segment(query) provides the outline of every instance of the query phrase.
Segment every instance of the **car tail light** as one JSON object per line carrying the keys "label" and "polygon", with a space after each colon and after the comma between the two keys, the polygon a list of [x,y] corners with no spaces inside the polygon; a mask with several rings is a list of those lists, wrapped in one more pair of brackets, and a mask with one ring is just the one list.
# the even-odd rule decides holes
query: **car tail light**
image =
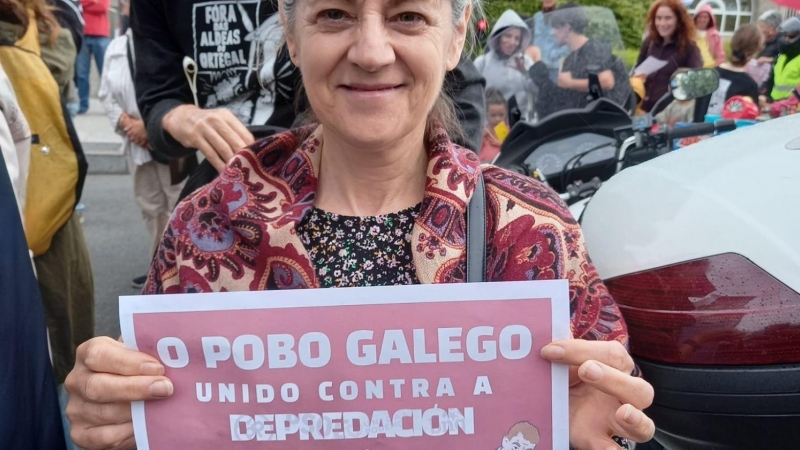
{"label": "car tail light", "polygon": [[800,295],[742,256],[735,254],[724,254],[606,280],[606,284],[621,310],[629,328],[631,351],[634,356],[667,363],[706,365],[759,365],[789,363],[800,363]]}

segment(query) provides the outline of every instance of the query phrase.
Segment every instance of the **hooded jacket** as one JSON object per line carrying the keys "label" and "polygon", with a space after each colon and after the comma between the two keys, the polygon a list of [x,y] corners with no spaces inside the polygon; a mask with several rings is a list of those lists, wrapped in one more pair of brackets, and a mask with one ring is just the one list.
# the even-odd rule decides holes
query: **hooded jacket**
{"label": "hooded jacket", "polygon": [[[525,55],[524,50],[531,44],[531,34],[526,24],[517,13],[511,10],[506,10],[497,21],[490,34],[487,52],[475,59],[475,65],[485,78],[487,88],[492,87],[500,90],[508,101],[515,96],[517,104],[524,115],[532,109],[532,98],[528,95],[533,91],[534,87],[526,72],[533,65],[533,61]],[[500,50],[501,35],[509,29],[520,29],[522,38],[519,47],[509,55],[504,55]],[[519,55],[523,56],[525,72],[518,70],[515,60]]]}
{"label": "hooded jacket", "polygon": [[698,16],[703,13],[707,13],[710,18],[710,24],[706,32],[706,38],[708,50],[712,57],[714,58],[715,66],[723,63],[726,59],[722,38],[717,28],[716,19],[712,8],[709,4],[705,4],[696,10],[694,17],[695,21]]}

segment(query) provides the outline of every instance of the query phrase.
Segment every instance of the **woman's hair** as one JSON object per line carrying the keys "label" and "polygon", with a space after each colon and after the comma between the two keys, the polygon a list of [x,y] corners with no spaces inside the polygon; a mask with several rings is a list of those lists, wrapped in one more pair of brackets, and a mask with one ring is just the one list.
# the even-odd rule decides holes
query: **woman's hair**
{"label": "woman's hair", "polygon": [[[426,133],[426,139],[433,130],[434,125],[438,122],[444,127],[451,139],[465,141],[465,133],[458,118],[451,94],[447,92],[443,82],[442,89],[429,115]],[[467,44],[477,46],[475,30],[476,22],[484,15],[482,0],[450,0],[452,5],[452,21],[454,26],[458,23],[465,13],[468,6],[472,5],[471,22],[468,26]],[[309,103],[305,98],[304,90],[301,85],[297,93],[298,97],[295,103],[298,115],[302,117],[305,124],[319,122]],[[280,9],[285,17],[285,33],[292,32],[296,23],[296,10],[298,0],[278,0]],[[304,111],[299,110],[298,105],[307,105]]]}
{"label": "woman's hair", "polygon": [[497,105],[508,106],[505,98],[500,90],[496,88],[487,88],[485,91],[485,95],[487,110],[490,105]]}
{"label": "woman's hair", "polygon": [[54,43],[61,28],[53,13],[54,7],[47,4],[46,0],[0,0],[0,20],[20,25],[27,29],[29,25],[28,9],[33,10],[36,19],[38,24],[40,33],[45,33],[50,35],[50,42]]}
{"label": "woman's hair", "polygon": [[751,24],[740,27],[734,34],[731,41],[731,54],[730,63],[735,66],[742,67],[746,65],[748,61],[760,52],[763,46],[763,35],[757,25]]}
{"label": "woman's hair", "polygon": [[589,23],[588,18],[583,7],[575,2],[570,2],[560,6],[554,11],[549,14],[546,19],[552,28],[561,28],[566,25],[570,26],[571,31],[583,35]]}
{"label": "woman's hair", "polygon": [[649,39],[659,42],[663,42],[663,39],[658,32],[656,25],[656,15],[659,8],[663,7],[667,7],[676,15],[676,28],[673,40],[677,42],[678,47],[681,51],[689,47],[696,38],[696,30],[694,22],[686,9],[683,5],[680,0],[658,0],[651,5],[647,16],[648,32]]}
{"label": "woman's hair", "polygon": [[768,25],[778,29],[781,24],[783,20],[782,14],[777,10],[773,9],[765,12],[760,16],[758,20]]}
{"label": "woman's hair", "polygon": [[27,30],[29,23],[29,16],[25,5],[19,1],[15,0],[0,0],[0,21],[20,25]]}

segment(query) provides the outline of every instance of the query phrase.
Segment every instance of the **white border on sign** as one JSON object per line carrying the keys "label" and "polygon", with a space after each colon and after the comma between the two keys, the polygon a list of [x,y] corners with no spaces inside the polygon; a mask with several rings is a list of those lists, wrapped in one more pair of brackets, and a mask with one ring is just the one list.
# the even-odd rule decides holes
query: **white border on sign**
{"label": "white border on sign", "polygon": [[[120,324],[123,341],[128,348],[138,350],[134,332],[133,315],[151,313],[212,311],[349,306],[381,304],[404,304],[473,301],[493,301],[531,299],[550,299],[552,315],[552,341],[570,339],[569,285],[567,280],[531,281],[443,284],[320,289],[307,289],[272,291],[253,291],[214,293],[135,296],[123,296],[119,298]],[[567,402],[555,402],[556,398],[568,399],[568,366],[552,364],[552,422],[553,450],[569,450],[568,429],[569,414]],[[136,442],[138,450],[149,450],[145,419],[144,402],[132,402],[132,415]]]}

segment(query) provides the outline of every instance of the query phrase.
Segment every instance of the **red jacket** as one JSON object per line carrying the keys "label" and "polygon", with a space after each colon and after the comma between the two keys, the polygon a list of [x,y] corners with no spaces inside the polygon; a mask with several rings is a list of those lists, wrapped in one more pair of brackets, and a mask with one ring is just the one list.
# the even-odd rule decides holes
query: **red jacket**
{"label": "red jacket", "polygon": [[83,15],[85,23],[84,34],[88,36],[110,37],[110,26],[108,16],[108,12],[110,8],[110,0],[80,0],[83,10]]}

